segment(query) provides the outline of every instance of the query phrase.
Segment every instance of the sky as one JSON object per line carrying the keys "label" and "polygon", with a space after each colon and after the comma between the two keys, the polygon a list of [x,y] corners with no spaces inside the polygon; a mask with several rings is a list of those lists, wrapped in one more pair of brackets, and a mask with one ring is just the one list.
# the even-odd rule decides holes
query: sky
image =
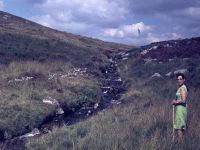
{"label": "sky", "polygon": [[131,45],[145,45],[154,42],[177,39],[191,38],[200,36],[200,0],[127,0],[56,0],[0,0],[0,10],[31,20],[38,23],[58,30],[99,39],[103,40]]}

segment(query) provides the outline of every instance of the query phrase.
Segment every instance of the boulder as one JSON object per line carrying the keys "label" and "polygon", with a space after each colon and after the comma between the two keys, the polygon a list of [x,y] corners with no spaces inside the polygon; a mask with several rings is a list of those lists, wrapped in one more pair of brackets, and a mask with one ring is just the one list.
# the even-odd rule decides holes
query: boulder
{"label": "boulder", "polygon": [[186,74],[188,73],[188,70],[186,69],[181,69],[174,71],[174,73],[175,75],[179,73]]}
{"label": "boulder", "polygon": [[162,77],[159,73],[155,73],[150,77],[153,78],[157,77],[161,78]]}

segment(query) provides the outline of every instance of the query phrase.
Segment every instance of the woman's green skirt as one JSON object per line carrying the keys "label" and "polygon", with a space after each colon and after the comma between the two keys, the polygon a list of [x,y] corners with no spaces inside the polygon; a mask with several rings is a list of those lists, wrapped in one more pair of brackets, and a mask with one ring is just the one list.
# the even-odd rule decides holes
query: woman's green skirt
{"label": "woman's green skirt", "polygon": [[174,129],[181,129],[185,130],[186,128],[187,114],[187,106],[185,106],[179,105],[175,107],[175,118],[174,125]]}

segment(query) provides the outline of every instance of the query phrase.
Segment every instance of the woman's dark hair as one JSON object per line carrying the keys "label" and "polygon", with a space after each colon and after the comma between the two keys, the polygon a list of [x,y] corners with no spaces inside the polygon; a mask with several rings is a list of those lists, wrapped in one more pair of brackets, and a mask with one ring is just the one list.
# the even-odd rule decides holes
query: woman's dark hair
{"label": "woman's dark hair", "polygon": [[185,75],[182,73],[177,73],[176,76],[177,79],[180,75],[182,78],[183,79],[185,79]]}

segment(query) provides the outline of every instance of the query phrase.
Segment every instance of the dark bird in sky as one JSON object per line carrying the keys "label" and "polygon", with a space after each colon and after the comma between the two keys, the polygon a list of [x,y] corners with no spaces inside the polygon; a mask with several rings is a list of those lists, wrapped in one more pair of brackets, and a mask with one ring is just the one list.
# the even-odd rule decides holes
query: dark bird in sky
{"label": "dark bird in sky", "polygon": [[141,32],[139,28],[138,29],[138,34],[139,36]]}

